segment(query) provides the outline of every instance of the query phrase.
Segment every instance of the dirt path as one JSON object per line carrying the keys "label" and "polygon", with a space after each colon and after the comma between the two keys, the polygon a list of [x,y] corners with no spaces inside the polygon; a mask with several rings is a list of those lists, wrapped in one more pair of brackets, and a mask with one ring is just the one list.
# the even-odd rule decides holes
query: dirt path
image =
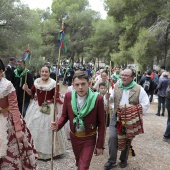
{"label": "dirt path", "polygon": [[[135,151],[136,155],[135,157],[130,157],[128,161],[128,166],[125,170],[170,170],[170,144],[167,143],[162,140],[163,139],[163,135],[166,127],[167,115],[167,113],[165,117],[159,117],[155,115],[157,109],[157,103],[152,103],[146,115],[143,116],[144,125],[144,129],[145,133],[136,137],[133,141],[132,144]],[[106,144],[106,150],[104,155],[98,158],[94,157],[93,158],[90,170],[103,170],[103,165],[107,162],[108,154],[108,148]],[[111,169],[121,169],[118,164],[116,167]],[[119,160],[116,161],[119,162]]]}
{"label": "dirt path", "polygon": [[[130,170],[170,170],[170,144],[163,141],[163,136],[166,126],[167,118],[167,114],[166,112],[165,117],[159,117],[155,115],[157,108],[157,103],[152,103],[149,109],[145,115],[143,117],[144,125],[144,129],[145,133],[141,135],[138,136],[134,139],[132,144],[135,151],[136,155],[135,157],[130,157],[128,161],[128,167],[123,169]],[[74,156],[72,151],[70,142],[68,141],[67,153],[65,155],[61,156],[54,160],[54,170],[76,170]],[[97,157],[93,156],[92,162],[89,170],[104,170],[103,165],[107,162],[108,154],[108,149],[107,145],[108,137],[108,130],[107,128],[105,151],[103,155]],[[45,162],[43,161],[38,161],[39,170],[50,170],[50,161]],[[111,168],[117,170],[121,169],[118,164],[115,168]],[[62,87],[61,92],[62,93],[65,91],[66,87]],[[119,160],[117,160],[117,163],[119,163]]]}

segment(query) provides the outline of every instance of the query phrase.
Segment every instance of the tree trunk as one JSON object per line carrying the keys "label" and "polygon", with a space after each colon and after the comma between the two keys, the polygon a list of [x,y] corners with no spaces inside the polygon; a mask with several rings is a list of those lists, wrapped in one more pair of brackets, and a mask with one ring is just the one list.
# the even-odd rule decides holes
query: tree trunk
{"label": "tree trunk", "polygon": [[81,64],[83,67],[83,55],[81,58]]}
{"label": "tree trunk", "polygon": [[168,37],[169,33],[170,23],[167,27],[165,37],[165,46],[164,59],[164,66],[166,66],[167,55],[168,51]]}

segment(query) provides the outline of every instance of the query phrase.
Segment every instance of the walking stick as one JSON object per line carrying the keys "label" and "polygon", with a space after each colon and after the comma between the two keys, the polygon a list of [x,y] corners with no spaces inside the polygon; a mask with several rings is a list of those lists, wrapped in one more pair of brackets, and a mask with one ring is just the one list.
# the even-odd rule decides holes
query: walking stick
{"label": "walking stick", "polygon": [[[31,52],[28,50],[29,48],[29,44],[28,43],[28,49],[26,50],[24,52],[22,56],[22,60],[26,61],[27,59],[27,61],[30,60],[31,56]],[[26,93],[24,89],[23,98],[22,109],[22,113],[21,113],[24,118],[24,111],[25,99],[25,95]],[[28,70],[26,70],[25,77],[25,82],[24,82],[26,85],[27,81],[27,74]],[[27,63],[25,68],[27,69],[27,67],[28,63],[26,62]]]}
{"label": "walking stick", "polygon": [[[110,105],[109,99],[107,99],[106,110],[106,116],[105,125],[105,129],[104,140],[104,142],[106,138],[107,124],[108,120],[108,116],[111,117],[110,114],[111,116]],[[109,94],[110,84],[110,69],[109,72],[109,80],[107,86],[107,91]],[[105,149],[104,145],[103,148],[104,149]],[[111,121],[111,118],[110,119]],[[109,123],[110,125],[110,122]]]}
{"label": "walking stick", "polygon": [[[24,118],[24,111],[25,99],[25,93],[26,93],[24,89],[23,97],[22,110],[22,115]],[[25,85],[27,82],[27,73],[26,71],[25,78]]]}
{"label": "walking stick", "polygon": [[[58,59],[56,73],[56,84],[55,88],[54,101],[54,109],[52,118],[53,120],[51,121],[55,122],[55,118],[56,108],[56,97],[58,82],[59,70],[60,64],[61,50],[62,46],[61,44],[59,48]],[[54,150],[54,131],[52,131],[52,141],[51,156],[51,170],[53,170],[53,164]],[[62,30],[64,27],[64,21],[62,21]],[[60,39],[61,41],[62,39],[62,33]]]}
{"label": "walking stick", "polygon": [[[110,103],[109,99],[107,99],[106,112],[106,129],[107,127],[108,115],[109,117],[111,113],[110,112]],[[108,94],[109,92],[110,86],[110,82],[109,83],[108,81],[107,90]],[[109,72],[109,82],[110,81],[110,74]]]}

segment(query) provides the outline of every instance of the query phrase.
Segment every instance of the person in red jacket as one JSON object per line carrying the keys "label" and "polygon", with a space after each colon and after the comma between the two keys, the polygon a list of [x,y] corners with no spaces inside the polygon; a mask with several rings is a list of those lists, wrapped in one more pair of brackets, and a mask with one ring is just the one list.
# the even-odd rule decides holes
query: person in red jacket
{"label": "person in red jacket", "polygon": [[89,169],[90,163],[94,152],[96,156],[102,154],[103,150],[104,141],[105,127],[105,117],[103,97],[98,93],[94,92],[90,89],[88,84],[89,78],[85,71],[81,71],[75,73],[73,77],[73,83],[74,91],[66,93],[64,100],[62,115],[60,119],[56,122],[51,122],[51,130],[59,131],[69,119],[70,121],[70,135],[72,146],[76,161],[76,165],[78,168],[78,170],[85,170]]}

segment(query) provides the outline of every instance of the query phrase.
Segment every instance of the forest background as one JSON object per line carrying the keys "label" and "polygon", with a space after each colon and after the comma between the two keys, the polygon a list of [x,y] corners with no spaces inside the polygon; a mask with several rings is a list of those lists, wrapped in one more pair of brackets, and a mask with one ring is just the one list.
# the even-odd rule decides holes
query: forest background
{"label": "forest background", "polygon": [[89,8],[89,4],[88,0],[53,0],[52,7],[44,10],[40,9],[30,9],[29,6],[22,3],[18,0],[0,0],[0,56],[7,64],[9,57],[14,56],[20,59],[25,49],[29,48],[32,52],[31,63],[31,70],[40,67],[46,60],[54,64],[55,64],[58,56],[58,35],[61,25],[63,19],[66,37],[67,51],[62,50],[62,60],[66,60],[70,59],[74,62],[86,63],[90,62],[94,63],[98,61],[102,61],[108,65],[111,60],[112,62],[112,66],[120,66],[125,67],[129,64],[135,63],[141,71],[148,69],[152,69],[154,65],[165,65],[167,69],[170,69],[170,0],[127,0],[104,0],[104,6],[108,15],[106,19],[102,19],[99,13]]}

